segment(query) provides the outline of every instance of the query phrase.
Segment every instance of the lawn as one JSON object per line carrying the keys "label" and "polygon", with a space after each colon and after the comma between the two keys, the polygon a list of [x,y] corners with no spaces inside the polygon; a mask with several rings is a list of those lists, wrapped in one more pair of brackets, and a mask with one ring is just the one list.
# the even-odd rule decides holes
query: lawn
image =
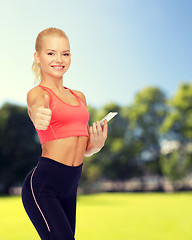
{"label": "lawn", "polygon": [[[188,193],[159,194],[155,193],[151,194],[113,193],[105,193],[107,194],[83,195],[78,197],[77,218],[76,240],[160,240],[192,240],[192,194]],[[0,197],[0,240],[40,240],[33,226],[24,211],[20,197]]]}

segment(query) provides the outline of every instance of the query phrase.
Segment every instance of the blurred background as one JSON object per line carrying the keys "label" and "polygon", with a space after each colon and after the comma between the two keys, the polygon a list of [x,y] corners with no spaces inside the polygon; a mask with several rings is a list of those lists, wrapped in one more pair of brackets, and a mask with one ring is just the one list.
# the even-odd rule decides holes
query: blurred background
{"label": "blurred background", "polygon": [[[1,36],[0,40],[1,52],[0,62],[1,70],[0,103],[0,194],[5,195],[19,195],[23,181],[28,172],[36,165],[41,151],[39,140],[34,128],[27,114],[26,98],[27,92],[34,86],[34,76],[31,69],[35,47],[35,41],[39,32],[48,27],[57,27],[65,31],[69,38],[72,56],[72,62],[69,70],[64,76],[64,85],[70,88],[82,91],[86,97],[90,114],[90,124],[102,118],[110,111],[115,111],[119,113],[109,124],[109,132],[105,147],[100,152],[85,160],[84,167],[79,189],[79,194],[110,192],[136,193],[153,192],[163,193],[192,191],[192,83],[192,33],[191,29],[192,15],[192,0],[186,0],[112,0],[48,1],[1,0],[0,17]],[[148,239],[166,239],[165,236],[161,238],[146,235]],[[183,228],[188,230],[192,223],[191,217],[188,225]],[[12,239],[0,234],[0,239]],[[173,239],[181,239],[177,233]],[[191,239],[188,232],[185,239]],[[132,235],[126,235],[127,239]]]}

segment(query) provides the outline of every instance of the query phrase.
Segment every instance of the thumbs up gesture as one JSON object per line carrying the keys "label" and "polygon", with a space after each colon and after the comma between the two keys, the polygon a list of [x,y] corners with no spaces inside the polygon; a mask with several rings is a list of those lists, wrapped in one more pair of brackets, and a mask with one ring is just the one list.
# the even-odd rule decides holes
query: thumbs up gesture
{"label": "thumbs up gesture", "polygon": [[36,129],[41,130],[46,130],[48,127],[50,123],[52,112],[49,107],[49,97],[48,95],[44,95],[44,105],[38,108],[36,111],[34,118],[34,125]]}

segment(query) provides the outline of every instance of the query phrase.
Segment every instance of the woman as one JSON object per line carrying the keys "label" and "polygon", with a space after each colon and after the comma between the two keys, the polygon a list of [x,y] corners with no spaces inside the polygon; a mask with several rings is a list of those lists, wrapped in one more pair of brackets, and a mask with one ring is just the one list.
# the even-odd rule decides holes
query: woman
{"label": "woman", "polygon": [[40,84],[29,91],[27,95],[28,113],[38,133],[42,148],[42,154],[36,167],[29,173],[25,179],[22,190],[22,199],[24,207],[28,215],[42,240],[74,240],[75,232],[76,204],[76,199],[78,183],[80,179],[84,156],[90,156],[95,153],[100,151],[104,144],[107,137],[107,120],[102,129],[99,122],[95,123],[89,128],[88,124],[89,116],[87,109],[85,96],[79,91],[73,91],[63,86],[63,76],[70,66],[71,60],[70,46],[68,38],[62,30],[55,28],[49,28],[40,32],[36,40],[36,50],[34,57],[33,69],[36,75],[36,78],[40,78]]}

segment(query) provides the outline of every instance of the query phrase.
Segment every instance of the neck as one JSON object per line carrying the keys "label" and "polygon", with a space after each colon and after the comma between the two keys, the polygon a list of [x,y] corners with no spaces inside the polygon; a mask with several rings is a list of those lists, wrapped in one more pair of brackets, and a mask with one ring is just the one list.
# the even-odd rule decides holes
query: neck
{"label": "neck", "polygon": [[46,77],[42,76],[40,84],[41,85],[48,86],[46,87],[52,88],[63,89],[63,77],[61,78],[54,78],[47,76]]}

